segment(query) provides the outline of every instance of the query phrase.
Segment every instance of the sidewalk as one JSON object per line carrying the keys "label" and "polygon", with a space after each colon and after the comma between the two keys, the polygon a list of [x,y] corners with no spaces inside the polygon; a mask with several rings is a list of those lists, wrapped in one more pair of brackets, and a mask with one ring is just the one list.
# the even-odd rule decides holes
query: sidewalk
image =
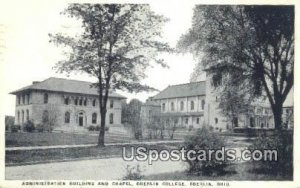
{"label": "sidewalk", "polygon": [[[15,147],[9,147],[5,148],[5,151],[16,151],[31,150],[35,150],[54,149],[58,149],[71,148],[90,147],[97,146],[97,144],[83,144],[81,145],[61,145],[43,146],[33,146]],[[161,141],[152,141],[140,142],[136,141],[134,142],[118,143],[108,143],[104,145],[107,146],[115,146],[132,145],[137,145],[142,144],[149,145],[160,144],[177,143],[181,143],[184,141],[182,140],[163,140]]]}

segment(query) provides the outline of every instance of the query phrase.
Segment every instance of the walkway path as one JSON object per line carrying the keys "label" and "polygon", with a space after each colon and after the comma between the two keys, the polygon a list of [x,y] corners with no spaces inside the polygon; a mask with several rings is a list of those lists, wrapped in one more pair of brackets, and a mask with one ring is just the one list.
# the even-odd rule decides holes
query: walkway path
{"label": "walkway path", "polygon": [[5,169],[5,179],[10,180],[76,180],[121,180],[126,174],[126,169],[127,165],[134,167],[140,165],[143,175],[147,175],[163,173],[169,173],[177,171],[183,171],[187,169],[187,163],[180,161],[154,161],[152,165],[150,165],[146,162],[129,161],[125,161],[121,158],[111,158],[107,159],[100,159],[86,160],[76,161],[62,162],[42,164],[19,166],[7,167]]}
{"label": "walkway path", "polygon": [[[97,146],[97,144],[84,144],[80,145],[61,145],[43,146],[33,146],[15,147],[9,147],[5,148],[5,151],[15,151],[28,150],[47,149],[55,149],[68,148],[87,147]],[[181,143],[184,141],[180,140],[163,140],[161,141],[150,141],[140,142],[134,141],[136,142],[118,143],[108,143],[104,145],[109,146],[115,146],[132,145],[137,145],[141,144],[150,145],[158,144],[177,143]]]}

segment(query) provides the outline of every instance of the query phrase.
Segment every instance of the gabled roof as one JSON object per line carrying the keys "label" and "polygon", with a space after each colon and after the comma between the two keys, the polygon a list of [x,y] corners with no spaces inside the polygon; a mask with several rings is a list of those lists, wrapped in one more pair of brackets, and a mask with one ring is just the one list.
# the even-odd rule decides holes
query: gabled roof
{"label": "gabled roof", "polygon": [[153,100],[172,98],[183,97],[189,97],[194,96],[205,95],[206,93],[206,85],[205,81],[201,81],[199,82],[193,82],[184,84],[174,85],[169,86],[165,89],[152,98],[155,99]]}
{"label": "gabled roof", "polygon": [[[51,77],[41,82],[34,83],[31,85],[22,88],[12,92],[9,94],[16,94],[20,92],[23,92],[27,90],[37,90],[48,91],[59,92],[68,93],[81,94],[94,95],[98,95],[98,93],[97,88],[93,87],[91,87],[91,82],[80,81],[60,78]],[[108,95],[111,97],[122,98],[127,98],[115,92],[112,92]]]}

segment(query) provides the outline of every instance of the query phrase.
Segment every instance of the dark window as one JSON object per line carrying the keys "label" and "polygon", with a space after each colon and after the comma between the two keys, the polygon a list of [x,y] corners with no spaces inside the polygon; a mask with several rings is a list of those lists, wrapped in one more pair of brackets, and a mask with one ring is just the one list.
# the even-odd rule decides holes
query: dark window
{"label": "dark window", "polygon": [[70,113],[69,112],[65,112],[65,123],[70,123]]}
{"label": "dark window", "polygon": [[67,99],[66,97],[64,102],[67,106],[69,103],[69,98],[67,96]]}
{"label": "dark window", "polygon": [[85,99],[84,102],[84,106],[87,106],[87,99]]}
{"label": "dark window", "polygon": [[109,120],[110,124],[113,124],[114,122],[114,116],[112,112],[109,116]]}
{"label": "dark window", "polygon": [[79,105],[81,106],[83,101],[82,100],[81,98],[79,101]]}
{"label": "dark window", "polygon": [[48,103],[48,94],[46,92],[44,95],[44,102],[45,104]]}
{"label": "dark window", "polygon": [[95,124],[97,123],[97,115],[98,114],[94,113],[92,115],[92,123]]}
{"label": "dark window", "polygon": [[218,118],[215,118],[215,124],[218,124]]}
{"label": "dark window", "polygon": [[26,119],[28,122],[29,118],[29,110],[27,108],[26,113]]}
{"label": "dark window", "polygon": [[238,127],[238,118],[236,117],[233,118],[233,123],[234,127]]}
{"label": "dark window", "polygon": [[77,104],[78,106],[78,99],[76,98],[74,102],[76,106]]}
{"label": "dark window", "polygon": [[92,103],[94,103],[91,105],[96,106],[96,100],[94,99]]}
{"label": "dark window", "polygon": [[22,103],[25,104],[25,95],[22,95]]}
{"label": "dark window", "polygon": [[204,110],[205,104],[205,100],[202,100],[201,103],[202,110]]}
{"label": "dark window", "polygon": [[22,123],[24,123],[24,111],[22,109]]}
{"label": "dark window", "polygon": [[188,124],[188,118],[186,118],[185,121],[186,124]]}
{"label": "dark window", "polygon": [[162,110],[165,111],[165,103],[163,103],[162,106]]}
{"label": "dark window", "polygon": [[180,103],[180,110],[183,111],[184,109],[184,102],[182,100]]}
{"label": "dark window", "polygon": [[174,104],[175,103],[171,102],[171,111],[174,111]]}
{"label": "dark window", "polygon": [[191,101],[191,110],[194,110],[194,101]]}
{"label": "dark window", "polygon": [[18,95],[18,105],[22,104],[21,103],[21,97],[22,96]]}
{"label": "dark window", "polygon": [[255,126],[254,123],[254,118],[252,117],[250,117],[250,127],[254,127]]}
{"label": "dark window", "polygon": [[197,118],[196,121],[197,124],[199,124],[200,120],[200,118]]}
{"label": "dark window", "polygon": [[110,108],[113,108],[114,106],[114,101],[112,100],[110,100]]}
{"label": "dark window", "polygon": [[29,104],[30,100],[30,94],[27,94],[27,104]]}
{"label": "dark window", "polygon": [[45,110],[44,112],[43,110],[42,121],[44,123],[49,121],[49,114],[47,110]]}

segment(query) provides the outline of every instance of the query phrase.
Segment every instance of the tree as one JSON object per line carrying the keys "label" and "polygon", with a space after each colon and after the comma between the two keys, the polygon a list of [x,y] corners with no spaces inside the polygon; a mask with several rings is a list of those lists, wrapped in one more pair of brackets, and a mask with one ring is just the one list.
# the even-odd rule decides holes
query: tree
{"label": "tree", "polygon": [[127,90],[131,92],[147,91],[155,89],[149,86],[141,84],[140,80],[146,76],[144,71],[150,64],[150,62],[157,63],[165,67],[166,65],[162,59],[157,58],[158,52],[170,52],[171,50],[167,44],[158,40],[161,38],[161,28],[167,20],[151,11],[149,5],[137,4],[71,4],[63,13],[81,20],[83,29],[84,29],[80,36],[73,37],[60,34],[50,35],[51,41],[58,45],[63,45],[69,47],[68,56],[66,60],[57,63],[55,68],[60,72],[66,72],[77,71],[85,73],[97,79],[97,82],[92,86],[98,88],[99,96],[101,123],[98,144],[100,146],[104,146],[105,122],[107,100],[111,89],[118,89]]}
{"label": "tree", "polygon": [[242,5],[236,6],[205,6],[199,5],[194,8],[193,24],[189,32],[182,36],[178,44],[179,49],[191,52],[198,58],[203,68],[211,75],[226,79],[222,81],[222,85],[230,86],[233,84],[239,88],[251,98],[266,95],[271,106],[274,117],[275,129],[282,129],[282,106],[288,94],[293,86],[294,64],[294,6],[246,6]]}

